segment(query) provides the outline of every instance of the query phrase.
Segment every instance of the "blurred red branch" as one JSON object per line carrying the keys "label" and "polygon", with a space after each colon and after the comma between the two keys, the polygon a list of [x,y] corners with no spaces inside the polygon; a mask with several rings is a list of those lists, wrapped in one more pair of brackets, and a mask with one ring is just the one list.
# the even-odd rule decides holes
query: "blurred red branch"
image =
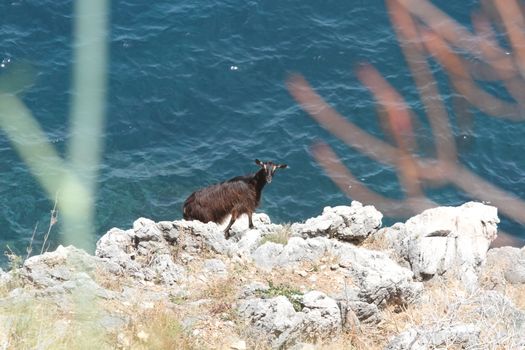
{"label": "blurred red branch", "polygon": [[[374,67],[368,64],[361,65],[357,71],[358,77],[374,96],[380,111],[380,118],[386,133],[392,137],[393,145],[370,135],[341,115],[319,96],[301,75],[292,75],[286,83],[291,94],[306,112],[324,128],[350,146],[375,160],[396,167],[400,184],[405,193],[405,200],[393,200],[371,191],[356,178],[327,144],[320,142],[311,147],[313,156],[342,191],[351,197],[376,206],[387,216],[406,217],[439,205],[424,196],[422,186],[452,184],[478,200],[489,202],[497,207],[506,216],[525,226],[525,202],[514,195],[500,189],[476,175],[458,162],[457,150],[448,115],[427,61],[430,55],[437,60],[448,74],[451,83],[457,94],[453,101],[460,129],[467,132],[473,122],[469,110],[472,106],[489,115],[520,122],[524,119],[525,85],[523,78],[525,70],[525,26],[521,8],[515,0],[505,1],[495,0],[493,6],[484,5],[494,11],[488,16],[478,12],[472,17],[476,33],[472,33],[426,0],[386,0],[390,16],[425,109],[435,141],[436,159],[418,157],[414,126],[414,115],[401,95]],[[476,84],[480,80],[501,81],[516,103],[506,101],[490,94]],[[490,20],[496,16],[500,17],[514,52],[507,54],[498,44]],[[454,50],[459,49],[475,57],[477,61],[466,60]],[[500,243],[505,241],[508,237],[502,236]]]}

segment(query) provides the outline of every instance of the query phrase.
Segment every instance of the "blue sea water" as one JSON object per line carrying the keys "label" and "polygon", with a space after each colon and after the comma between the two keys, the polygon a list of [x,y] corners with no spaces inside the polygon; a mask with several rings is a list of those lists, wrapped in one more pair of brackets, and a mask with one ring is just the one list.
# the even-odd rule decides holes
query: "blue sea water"
{"label": "blue sea water", "polygon": [[[112,227],[128,228],[136,218],[143,216],[158,220],[181,219],[181,204],[191,192],[203,186],[257,170],[254,158],[287,163],[291,168],[279,172],[264,192],[260,211],[268,213],[274,222],[295,222],[319,214],[324,206],[346,204],[350,201],[326,175],[310,154],[310,146],[319,139],[329,143],[357,178],[377,193],[394,198],[403,197],[394,168],[373,161],[341,142],[317,124],[300,108],[287,91],[285,81],[293,73],[301,73],[325,99],[347,118],[375,136],[386,139],[379,126],[376,101],[355,75],[355,67],[362,62],[372,63],[404,97],[421,121],[423,143],[432,144],[424,109],[389,18],[384,1],[315,1],[311,0],[267,1],[226,0],[222,1],[169,1],[121,0],[111,2],[107,107],[107,120],[102,138],[105,145],[98,183],[96,206],[96,232],[99,237]],[[72,0],[8,0],[0,2],[0,77],[16,62],[30,62],[37,72],[35,84],[24,93],[23,99],[58,152],[64,156],[71,137],[69,119],[72,91],[74,13]],[[45,231],[53,204],[11,145],[6,134],[0,131],[0,250],[7,246],[24,253],[37,221],[40,231]],[[460,161],[475,173],[503,189],[525,199],[525,162],[522,156],[525,146],[525,123],[516,123],[489,117],[474,109],[474,136],[461,154]],[[460,1],[437,1],[433,3],[469,28],[471,11],[480,7],[477,0]],[[470,199],[467,194],[449,186],[428,190],[428,195],[441,205],[457,205]],[[452,91],[441,67],[434,62],[432,66],[453,125]],[[514,235],[525,237],[522,226],[504,218],[500,227]],[[61,242],[60,233],[53,231],[52,244]],[[486,85],[486,89],[497,93],[499,88]],[[36,245],[40,244],[42,235],[38,233]]]}

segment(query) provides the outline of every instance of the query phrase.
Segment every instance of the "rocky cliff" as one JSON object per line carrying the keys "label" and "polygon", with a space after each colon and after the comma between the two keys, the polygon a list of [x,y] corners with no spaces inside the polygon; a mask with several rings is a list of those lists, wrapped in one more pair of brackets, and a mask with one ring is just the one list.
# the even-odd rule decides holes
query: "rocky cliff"
{"label": "rocky cliff", "polygon": [[506,247],[489,250],[490,243],[497,237],[497,208],[471,202],[458,207],[442,207],[428,210],[402,223],[382,228],[382,214],[372,207],[353,202],[350,206],[328,207],[317,217],[287,225],[273,224],[266,214],[255,214],[255,229],[247,230],[247,222],[240,220],[232,227],[233,237],[226,241],[220,227],[213,223],[178,221],[155,222],[144,218],[137,219],[129,230],[113,228],[98,240],[94,256],[73,247],[58,247],[55,251],[31,257],[8,272],[0,272],[0,348],[17,348],[231,349],[341,349],[525,348],[525,249]]}

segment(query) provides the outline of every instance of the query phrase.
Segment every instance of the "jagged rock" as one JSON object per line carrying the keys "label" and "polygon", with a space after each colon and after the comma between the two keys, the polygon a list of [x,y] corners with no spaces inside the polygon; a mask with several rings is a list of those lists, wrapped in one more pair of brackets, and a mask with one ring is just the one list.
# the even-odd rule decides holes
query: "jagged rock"
{"label": "jagged rock", "polygon": [[276,260],[278,256],[282,253],[283,249],[283,245],[277,243],[271,242],[267,242],[258,248],[252,253],[252,258],[257,266],[261,268],[271,270],[276,264]]}
{"label": "jagged rock", "polygon": [[158,224],[151,220],[140,218],[134,222],[132,230],[125,231],[117,229],[113,229],[100,238],[95,252],[96,256],[116,262],[123,269],[123,273],[141,280],[150,281],[163,284],[172,285],[185,278],[185,269],[174,262],[171,254],[172,244],[178,240],[178,229],[175,223],[162,222]]}
{"label": "jagged rock", "polygon": [[95,258],[87,254],[87,253],[72,246],[65,247],[60,246],[53,252],[47,252],[41,255],[31,257],[25,261],[22,267],[19,271],[20,276],[26,279],[39,288],[44,288],[51,287],[71,279],[74,274],[78,272],[93,271],[97,263]]}
{"label": "jagged rock", "polygon": [[140,218],[135,220],[133,224],[134,238],[140,242],[143,241],[162,241],[163,237],[162,233],[155,222],[149,219],[145,218]]}
{"label": "jagged rock", "polygon": [[321,237],[309,239],[305,239],[298,237],[291,237],[286,245],[271,242],[267,242],[256,249],[251,256],[257,266],[261,268],[269,270],[276,266],[286,266],[303,261],[311,261],[319,258],[326,253],[330,245],[330,241],[327,238]]}
{"label": "jagged rock", "polygon": [[163,236],[165,240],[175,245],[178,241],[180,233],[176,226],[173,222],[169,221],[162,221],[157,223],[157,225],[158,229],[162,232],[162,236]]}
{"label": "jagged rock", "polygon": [[172,285],[184,279],[186,274],[184,267],[175,263],[172,258],[170,254],[161,254],[154,257],[149,265],[149,267],[143,268],[144,276],[145,281],[154,281],[154,282],[168,285]]}
{"label": "jagged rock", "polygon": [[254,222],[255,227],[254,229],[246,230],[240,232],[231,238],[236,244],[236,254],[242,256],[249,256],[261,245],[261,241],[268,235],[277,234],[285,229],[283,225],[274,224],[270,223],[258,224],[256,225]]}
{"label": "jagged rock", "polygon": [[259,336],[264,336],[271,344],[272,348],[288,347],[301,340],[315,340],[339,333],[342,327],[341,313],[335,300],[318,291],[312,291],[302,296],[301,302],[303,309],[297,312],[290,301],[285,296],[280,296],[270,299],[253,298],[241,302],[238,308],[239,313],[256,331]]}
{"label": "jagged rock", "polygon": [[375,324],[379,323],[382,319],[380,311],[377,305],[358,300],[357,298],[353,299],[347,297],[343,297],[338,300],[338,304],[341,311],[343,328],[348,329],[353,329],[362,323]]}
{"label": "jagged rock", "polygon": [[257,298],[245,300],[241,302],[238,308],[239,315],[249,323],[257,332],[255,337],[267,340],[271,343],[272,348],[279,348],[290,341],[290,334],[302,320],[304,314],[296,312],[291,302],[285,296],[279,296],[271,299],[263,299]]}
{"label": "jagged rock", "polygon": [[204,271],[209,274],[214,275],[221,276],[225,277],[228,273],[226,266],[222,260],[218,259],[206,259],[204,263]]}
{"label": "jagged rock", "polygon": [[210,222],[205,224],[199,221],[192,221],[178,220],[173,222],[173,224],[179,232],[181,236],[180,239],[181,248],[191,253],[195,253],[199,252],[204,248],[220,254],[233,254],[235,250],[232,241],[224,239],[224,233],[217,224]]}
{"label": "jagged rock", "polygon": [[240,293],[239,294],[239,299],[246,299],[255,297],[259,296],[256,294],[267,291],[269,289],[269,285],[267,283],[257,282],[252,282],[242,288]]}
{"label": "jagged rock", "polygon": [[254,229],[248,229],[248,219],[246,215],[240,216],[230,230],[230,239],[225,239],[223,232],[229,221],[227,217],[222,224],[218,225],[212,222],[205,224],[198,221],[188,221],[182,220],[172,222],[178,232],[183,236],[182,247],[185,251],[197,252],[204,247],[214,252],[231,256],[238,255],[243,255],[247,256],[257,248],[263,236],[267,235],[282,229],[282,225],[272,224],[268,215],[261,213],[256,213],[252,215]]}
{"label": "jagged rock", "polygon": [[249,256],[254,250],[258,248],[260,241],[261,243],[262,237],[260,230],[249,230],[244,233],[237,243],[237,254]]}
{"label": "jagged rock", "polygon": [[326,254],[332,243],[327,239],[322,237],[310,239],[304,239],[297,237],[291,237],[288,241],[278,259],[278,265],[284,266],[302,261],[313,261],[319,259]]}
{"label": "jagged rock", "polygon": [[477,274],[486,257],[487,251],[491,242],[496,238],[498,218],[496,208],[479,203],[470,202],[458,207],[440,207],[428,210],[410,219],[403,225],[397,225],[394,230],[384,230],[378,233],[392,248],[396,249],[397,254],[408,261],[417,279],[425,280],[435,275],[452,274],[462,280],[466,286],[473,288],[477,282]]}
{"label": "jagged rock", "polygon": [[5,284],[9,282],[11,279],[11,275],[8,273],[4,271],[0,268],[0,286]]}
{"label": "jagged rock", "polygon": [[336,298],[339,304],[345,326],[353,326],[359,322],[376,324],[382,320],[380,309],[388,304],[404,305],[417,301],[423,289],[422,283],[413,281],[413,273],[408,269],[400,266],[390,258],[387,254],[340,242],[334,242],[329,251],[331,255],[339,258],[339,266],[346,270],[355,285],[346,286]]}
{"label": "jagged rock", "polygon": [[[117,294],[114,292],[106,289],[102,287],[97,283],[86,273],[78,272],[69,279],[62,284],[63,289],[71,293],[78,291],[81,291],[84,295],[95,296],[104,299],[113,299],[117,297]],[[56,293],[59,294],[64,294],[62,293]]]}
{"label": "jagged rock", "polygon": [[320,291],[312,291],[303,295],[301,303],[304,308],[300,311],[305,314],[297,331],[297,338],[311,339],[324,338],[339,333],[342,328],[341,312],[336,301]]}
{"label": "jagged rock", "polygon": [[331,249],[331,253],[339,257],[339,265],[347,269],[355,280],[359,291],[358,296],[361,301],[374,304],[378,306],[388,303],[408,304],[417,299],[423,288],[422,284],[413,281],[413,274],[410,270],[400,266],[396,263],[386,254],[382,252],[374,251],[344,243],[334,243]]}
{"label": "jagged rock", "polygon": [[[351,244],[336,241],[323,237],[304,239],[297,237],[291,237],[287,245],[276,244],[272,242],[268,242],[258,248],[252,255],[254,262],[258,267],[268,270],[276,266],[285,266],[289,267],[301,261],[314,261],[326,254],[338,257],[340,266],[346,269],[356,282],[359,294],[356,300],[379,306],[390,302],[405,304],[413,302],[419,295],[422,289],[422,284],[413,280],[413,273],[409,269],[401,267],[384,253],[355,246]],[[370,315],[366,318],[376,319]]]}
{"label": "jagged rock", "polygon": [[370,237],[375,246],[382,250],[389,252],[393,252],[393,257],[397,258],[397,262],[404,267],[410,268],[410,265],[408,261],[408,249],[406,241],[408,234],[404,223],[396,223],[389,227],[382,228]]}
{"label": "jagged rock", "polygon": [[[242,214],[235,222],[230,229],[230,233],[233,238],[244,232],[249,230],[249,223],[247,214]],[[263,232],[264,229],[272,225],[270,218],[267,214],[263,213],[252,213],[252,218],[254,229]],[[220,231],[224,231],[228,224],[230,220],[230,216],[228,216],[219,226]]]}
{"label": "jagged rock", "polygon": [[482,274],[486,279],[490,279],[497,284],[503,284],[506,282],[513,284],[520,284],[525,283],[525,248],[504,247],[488,250],[486,264],[484,265]]}
{"label": "jagged rock", "polygon": [[293,233],[304,238],[322,236],[339,239],[343,241],[360,242],[370,235],[378,230],[381,225],[382,214],[371,206],[364,206],[359,202],[353,200],[350,206],[325,207],[322,214],[317,217],[308,219],[305,223],[294,223],[291,228]]}
{"label": "jagged rock", "polygon": [[467,348],[476,344],[479,338],[480,330],[478,326],[470,324],[461,324],[457,325],[449,325],[430,328],[412,328],[403,332],[393,339],[385,348],[385,350],[422,350],[433,349],[443,347],[450,347],[453,345],[460,345]]}
{"label": "jagged rock", "polygon": [[140,270],[140,264],[135,259],[135,243],[133,240],[133,230],[124,231],[116,228],[112,228],[97,241],[95,253],[97,257],[108,259],[118,264],[124,270],[132,274]]}
{"label": "jagged rock", "polygon": [[91,256],[84,251],[71,246],[66,247],[60,246],[54,251],[31,257],[26,260],[18,272],[19,277],[38,288],[34,291],[34,296],[56,298],[56,304],[62,304],[63,295],[74,293],[82,293],[91,297],[98,297],[106,299],[112,299],[117,297],[115,292],[108,290],[101,286],[94,280],[94,276],[102,270],[112,270],[112,263],[96,257]]}

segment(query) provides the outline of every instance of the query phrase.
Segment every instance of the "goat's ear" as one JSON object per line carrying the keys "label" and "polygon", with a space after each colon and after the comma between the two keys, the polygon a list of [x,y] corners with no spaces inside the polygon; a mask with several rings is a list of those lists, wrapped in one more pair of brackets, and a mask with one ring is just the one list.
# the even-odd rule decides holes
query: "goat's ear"
{"label": "goat's ear", "polygon": [[289,166],[286,164],[280,164],[275,167],[279,168],[286,168]]}
{"label": "goat's ear", "polygon": [[262,162],[258,159],[255,159],[255,163],[260,166],[263,166]]}

